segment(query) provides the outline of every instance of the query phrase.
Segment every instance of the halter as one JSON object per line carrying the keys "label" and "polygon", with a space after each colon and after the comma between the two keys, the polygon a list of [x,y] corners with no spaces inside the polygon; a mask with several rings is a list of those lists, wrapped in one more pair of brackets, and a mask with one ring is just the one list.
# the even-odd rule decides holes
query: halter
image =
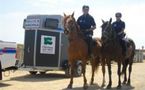
{"label": "halter", "polygon": [[[104,43],[107,43],[107,42],[114,42],[117,39],[115,38],[115,32],[112,30],[111,22],[110,21],[109,22],[108,21],[107,22],[103,22],[103,25],[102,25],[102,39],[103,39]],[[104,25],[105,25],[105,26]],[[103,27],[104,26],[104,27]]]}
{"label": "halter", "polygon": [[[67,15],[64,19],[64,32],[67,32],[65,33],[68,37],[69,41],[72,41],[75,37],[71,35],[76,35],[71,33],[76,32],[77,35],[77,31],[78,27],[77,29],[77,24],[74,18],[70,15],[68,17]],[[76,30],[75,31],[75,29],[76,29]]]}

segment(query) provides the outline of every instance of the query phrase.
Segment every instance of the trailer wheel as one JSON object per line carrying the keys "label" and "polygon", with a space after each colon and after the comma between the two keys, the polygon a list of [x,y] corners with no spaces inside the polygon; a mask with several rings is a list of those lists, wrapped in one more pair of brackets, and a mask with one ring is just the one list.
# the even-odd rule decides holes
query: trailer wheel
{"label": "trailer wheel", "polygon": [[36,75],[37,73],[37,71],[30,71],[28,72],[32,75]]}
{"label": "trailer wheel", "polygon": [[65,71],[65,75],[66,77],[70,77],[71,72],[70,69],[71,68],[66,68]]}
{"label": "trailer wheel", "polygon": [[[75,69],[74,72],[74,76],[77,77],[81,76],[82,74],[82,65],[80,64],[78,64]],[[70,77],[71,72],[70,68],[66,68],[65,71],[65,75],[66,77]]]}
{"label": "trailer wheel", "polygon": [[74,72],[76,73],[74,73],[76,77],[78,77],[82,75],[82,65],[80,64],[78,64],[77,67],[76,67]]}

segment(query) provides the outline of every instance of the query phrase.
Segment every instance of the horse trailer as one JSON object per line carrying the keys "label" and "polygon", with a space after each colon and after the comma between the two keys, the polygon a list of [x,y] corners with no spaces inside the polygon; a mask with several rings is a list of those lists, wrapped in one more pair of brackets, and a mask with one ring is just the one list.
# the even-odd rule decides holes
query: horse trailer
{"label": "horse trailer", "polygon": [[[60,15],[30,15],[25,19],[24,20],[23,27],[25,30],[24,50],[24,58],[22,68],[30,72],[30,74],[36,74],[37,72],[44,73],[47,71],[54,70],[64,70],[66,75],[68,76],[70,72],[68,62],[68,56],[67,51],[68,43],[68,39],[66,35],[64,35],[63,30],[63,25],[62,20],[63,22],[63,17]],[[76,63],[77,67],[75,71],[76,72],[76,76],[80,76],[82,72],[81,62],[79,61],[77,62]]]}

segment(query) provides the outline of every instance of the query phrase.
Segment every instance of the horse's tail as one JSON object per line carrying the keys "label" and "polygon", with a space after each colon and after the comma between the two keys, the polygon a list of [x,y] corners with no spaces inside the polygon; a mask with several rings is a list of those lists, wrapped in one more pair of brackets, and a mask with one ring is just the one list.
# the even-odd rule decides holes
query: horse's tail
{"label": "horse's tail", "polygon": [[122,71],[121,70],[121,75],[124,75],[126,71],[127,66],[129,62],[129,59],[125,59],[122,64],[123,64]]}
{"label": "horse's tail", "polygon": [[[134,58],[135,52],[135,46],[136,48],[134,41],[133,40],[129,38],[128,41],[128,46],[132,46],[132,51],[130,57],[124,60],[122,64],[123,64],[121,75],[123,75],[126,71],[127,66],[129,63],[133,63],[133,56]],[[131,59],[132,61],[130,61]]]}
{"label": "horse's tail", "polygon": [[136,55],[135,54],[135,49],[136,47],[134,41],[131,39],[129,39],[129,42],[132,47],[133,51],[132,49],[132,56]]}

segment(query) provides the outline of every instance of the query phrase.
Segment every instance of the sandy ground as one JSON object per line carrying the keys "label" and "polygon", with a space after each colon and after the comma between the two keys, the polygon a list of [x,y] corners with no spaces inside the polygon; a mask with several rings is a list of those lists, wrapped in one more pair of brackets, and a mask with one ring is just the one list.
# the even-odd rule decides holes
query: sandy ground
{"label": "sandy ground", "polygon": [[[9,77],[4,77],[2,81],[0,81],[0,90],[67,90],[66,88],[69,82],[69,78],[66,78],[63,71],[50,71],[48,72],[44,75],[36,74],[38,75],[31,75],[26,71],[22,71],[18,70],[14,72],[11,72]],[[132,76],[132,86],[129,86],[123,85],[121,90],[145,90],[145,62],[143,63],[134,63],[133,67]],[[95,85],[89,85],[89,86],[88,90],[103,90],[105,89],[100,87],[102,82],[102,74],[101,69],[100,67],[98,71],[95,75]],[[117,82],[118,82],[117,75],[116,70],[117,72],[117,68],[116,64],[113,64],[112,67],[112,78],[113,82],[112,89],[110,90],[116,90]],[[83,87],[83,78],[81,77],[78,77],[74,78],[73,90],[83,90],[82,85]],[[89,66],[87,66],[87,70],[86,74],[88,82],[89,83],[90,83],[91,73],[91,67]],[[108,74],[106,70],[106,85],[108,82]],[[8,72],[4,73],[7,74],[8,74]],[[123,78],[122,79],[123,81]]]}

